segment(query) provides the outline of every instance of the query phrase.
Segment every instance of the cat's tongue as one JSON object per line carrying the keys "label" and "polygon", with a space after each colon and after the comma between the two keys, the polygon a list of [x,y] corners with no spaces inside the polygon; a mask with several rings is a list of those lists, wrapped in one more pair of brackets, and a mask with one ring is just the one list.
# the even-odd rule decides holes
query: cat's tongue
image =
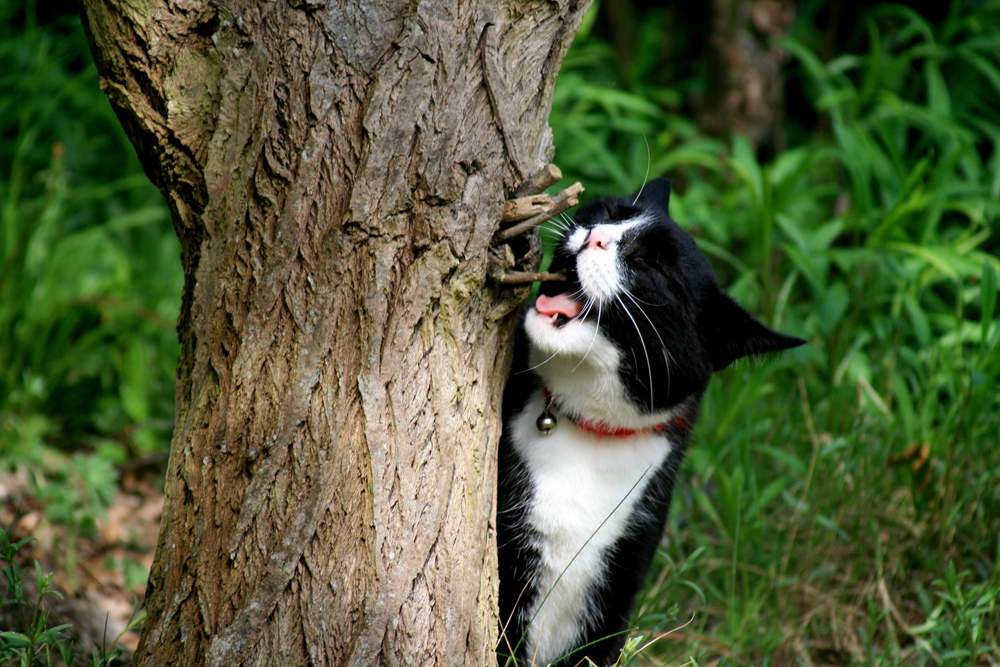
{"label": "cat's tongue", "polygon": [[539,295],[534,306],[538,312],[545,316],[553,316],[561,314],[570,319],[576,317],[583,310],[583,304],[571,298],[568,292],[554,296]]}

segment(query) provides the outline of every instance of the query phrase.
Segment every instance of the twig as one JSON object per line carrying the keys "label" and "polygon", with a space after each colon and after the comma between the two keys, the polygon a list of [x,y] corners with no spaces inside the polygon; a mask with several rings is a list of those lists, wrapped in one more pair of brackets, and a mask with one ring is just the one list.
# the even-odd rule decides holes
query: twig
{"label": "twig", "polygon": [[495,235],[493,245],[498,245],[507,241],[514,237],[527,232],[568,209],[578,203],[578,196],[584,189],[581,183],[577,182],[554,196],[552,200],[552,207],[548,210],[498,233]]}
{"label": "twig", "polygon": [[530,195],[541,193],[546,189],[557,182],[562,179],[562,174],[560,169],[554,164],[548,164],[544,168],[532,175],[517,188],[511,198],[521,198]]}
{"label": "twig", "polygon": [[510,284],[526,284],[538,281],[543,282],[551,282],[566,281],[566,276],[561,273],[537,272],[538,273],[514,271],[503,274],[500,280],[501,283]]}
{"label": "twig", "polygon": [[501,225],[507,225],[527,219],[546,211],[552,206],[552,199],[548,194],[542,193],[506,201],[501,219]]}

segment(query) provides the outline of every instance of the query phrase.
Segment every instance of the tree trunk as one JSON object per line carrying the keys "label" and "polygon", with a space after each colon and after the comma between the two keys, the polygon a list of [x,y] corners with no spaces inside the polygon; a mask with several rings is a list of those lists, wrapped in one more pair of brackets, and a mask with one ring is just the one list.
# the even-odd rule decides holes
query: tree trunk
{"label": "tree trunk", "polygon": [[777,43],[777,39],[787,33],[794,21],[795,5],[791,0],[711,0],[712,15],[709,32],[704,40],[705,58],[709,67],[710,90],[697,109],[697,121],[703,129],[719,136],[726,136],[735,131],[743,135],[757,148],[766,143],[774,154],[782,149],[784,141],[781,128],[783,101],[783,66],[788,54]]}
{"label": "tree trunk", "polygon": [[182,244],[186,280],[178,328],[182,344],[177,381],[176,423],[166,484],[167,501],[146,601],[148,615],[134,665],[193,665],[492,664],[496,637],[495,462],[501,400],[517,303],[525,295],[488,279],[489,249],[506,194],[547,162],[553,152],[547,121],[555,77],[589,0],[364,2],[339,0],[142,0],[84,0],[84,21],[106,91],[151,177],[167,197]]}

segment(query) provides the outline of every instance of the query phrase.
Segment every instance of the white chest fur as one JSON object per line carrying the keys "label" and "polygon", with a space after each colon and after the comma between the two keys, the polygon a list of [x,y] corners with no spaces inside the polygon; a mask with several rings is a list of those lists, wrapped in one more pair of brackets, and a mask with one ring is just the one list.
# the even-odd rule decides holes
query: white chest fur
{"label": "white chest fur", "polygon": [[605,576],[604,551],[628,530],[629,520],[646,486],[670,453],[672,443],[663,435],[643,434],[622,438],[601,437],[580,430],[566,416],[560,416],[558,428],[546,436],[537,431],[535,421],[545,405],[541,391],[535,394],[514,422],[514,446],[527,465],[535,494],[527,518],[540,537],[537,547],[541,555],[541,568],[534,582],[540,592],[533,608],[525,610],[532,622],[525,639],[527,654],[540,666],[559,659],[570,647],[587,620],[584,616],[588,590]]}

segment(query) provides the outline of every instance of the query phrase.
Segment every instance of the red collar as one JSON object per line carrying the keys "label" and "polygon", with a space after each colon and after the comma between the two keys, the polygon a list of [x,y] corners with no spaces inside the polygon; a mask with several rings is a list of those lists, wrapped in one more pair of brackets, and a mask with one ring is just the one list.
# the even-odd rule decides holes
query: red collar
{"label": "red collar", "polygon": [[[624,438],[639,434],[653,433],[660,434],[669,433],[673,431],[689,432],[691,428],[691,422],[684,416],[679,416],[672,419],[667,422],[639,429],[614,428],[598,422],[591,422],[583,419],[570,417],[563,412],[579,429],[595,434],[601,437]],[[547,387],[542,386],[547,406],[554,404],[553,395]]]}

